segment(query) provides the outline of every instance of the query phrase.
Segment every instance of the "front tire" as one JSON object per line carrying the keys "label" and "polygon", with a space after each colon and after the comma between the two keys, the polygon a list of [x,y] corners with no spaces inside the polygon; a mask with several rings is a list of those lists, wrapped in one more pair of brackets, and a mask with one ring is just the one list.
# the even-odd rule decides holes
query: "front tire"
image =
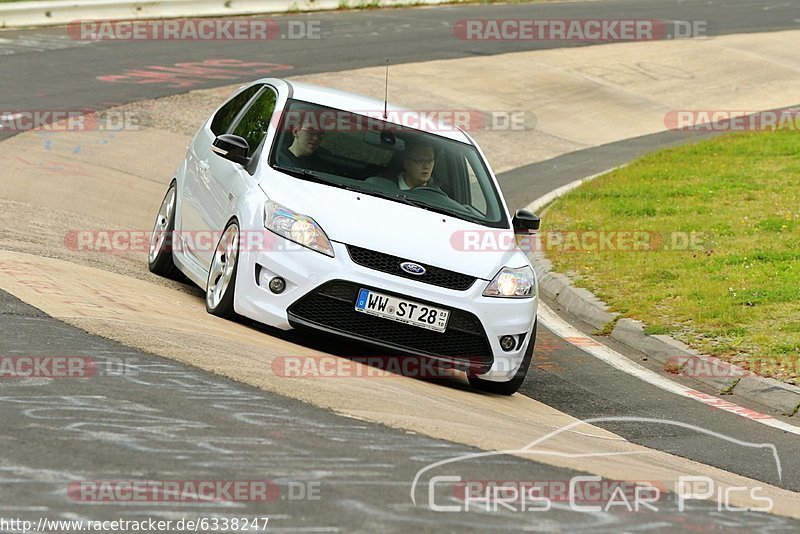
{"label": "front tire", "polygon": [[219,317],[231,319],[237,317],[234,308],[235,283],[238,270],[239,246],[239,228],[236,220],[232,220],[227,225],[215,249],[208,277],[206,293],[206,308],[209,313]]}
{"label": "front tire", "polygon": [[518,391],[524,381],[531,363],[535,345],[537,328],[538,321],[535,321],[532,329],[530,341],[522,362],[514,377],[510,380],[505,382],[498,382],[481,379],[479,376],[472,373],[468,373],[468,379],[470,384],[477,390],[489,393],[504,395],[512,395]]}
{"label": "front tire", "polygon": [[176,183],[173,179],[159,209],[150,239],[148,254],[148,268],[153,273],[171,279],[179,279],[181,275],[174,262],[173,255],[173,240],[175,223],[176,201],[177,196]]}

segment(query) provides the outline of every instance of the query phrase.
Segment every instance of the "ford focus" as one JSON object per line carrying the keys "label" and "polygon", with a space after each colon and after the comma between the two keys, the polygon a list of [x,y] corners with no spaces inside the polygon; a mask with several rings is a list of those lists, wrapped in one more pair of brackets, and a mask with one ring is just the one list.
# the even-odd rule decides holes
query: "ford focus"
{"label": "ford focus", "polygon": [[380,347],[393,353],[429,358],[467,373],[471,385],[484,391],[510,395],[520,388],[530,365],[536,337],[537,281],[530,263],[513,238],[539,229],[539,217],[521,209],[511,216],[492,170],[480,148],[463,129],[381,101],[316,86],[276,79],[262,79],[239,89],[199,128],[172,180],[158,212],[149,247],[149,269],[159,275],[173,277],[181,273],[205,291],[207,312],[224,318],[242,316],[280,329],[309,328]]}

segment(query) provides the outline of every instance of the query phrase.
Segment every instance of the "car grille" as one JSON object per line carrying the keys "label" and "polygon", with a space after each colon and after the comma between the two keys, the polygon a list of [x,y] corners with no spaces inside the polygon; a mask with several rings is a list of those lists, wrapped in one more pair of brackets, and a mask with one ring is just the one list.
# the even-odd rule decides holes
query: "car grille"
{"label": "car grille", "polygon": [[424,275],[413,275],[401,270],[400,264],[409,260],[395,256],[350,245],[346,245],[352,260],[357,264],[386,273],[454,290],[468,290],[478,278],[417,262],[427,270]]}
{"label": "car grille", "polygon": [[[315,327],[341,334],[352,336],[397,350],[441,358],[458,363],[468,363],[475,372],[486,372],[493,364],[493,355],[483,328],[478,318],[472,314],[464,311],[450,308],[450,316],[446,331],[441,333],[362,313],[354,309],[359,288],[374,289],[344,281],[332,281],[321,286],[300,299],[288,309],[290,323]],[[381,289],[373,290],[401,298],[407,298]],[[426,303],[422,300],[412,299],[416,302]]]}

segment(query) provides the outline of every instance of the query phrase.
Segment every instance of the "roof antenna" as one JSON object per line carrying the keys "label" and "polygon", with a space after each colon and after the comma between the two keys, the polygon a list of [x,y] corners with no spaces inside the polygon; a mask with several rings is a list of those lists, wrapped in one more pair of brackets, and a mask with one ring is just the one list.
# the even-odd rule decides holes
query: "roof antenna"
{"label": "roof antenna", "polygon": [[386,62],[385,85],[384,111],[383,118],[384,120],[388,118],[388,79],[389,59],[387,58]]}

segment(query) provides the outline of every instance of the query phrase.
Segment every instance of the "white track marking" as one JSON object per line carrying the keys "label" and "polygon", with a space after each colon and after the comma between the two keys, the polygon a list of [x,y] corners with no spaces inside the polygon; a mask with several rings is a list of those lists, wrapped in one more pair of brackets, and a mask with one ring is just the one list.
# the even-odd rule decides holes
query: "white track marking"
{"label": "white track marking", "polygon": [[738,405],[701,392],[680,384],[640,365],[578,330],[560,317],[551,309],[540,301],[539,306],[539,317],[543,324],[554,333],[584,351],[617,369],[668,392],[698,401],[704,404],[795,435],[800,435],[800,427],[789,424],[770,416]]}

